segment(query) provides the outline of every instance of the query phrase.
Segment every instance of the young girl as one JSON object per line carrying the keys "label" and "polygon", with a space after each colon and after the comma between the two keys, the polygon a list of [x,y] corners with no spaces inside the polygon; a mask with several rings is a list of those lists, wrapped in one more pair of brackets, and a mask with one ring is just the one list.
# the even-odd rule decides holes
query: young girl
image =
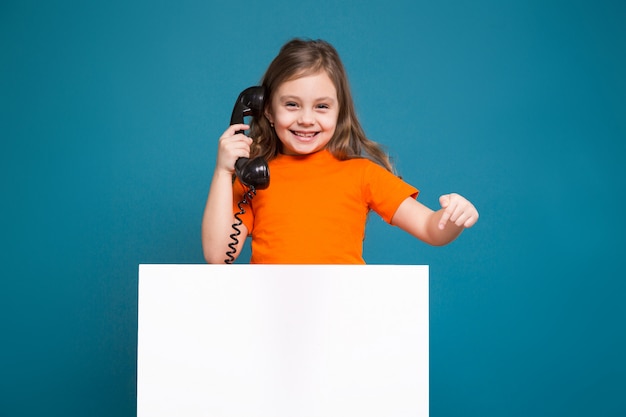
{"label": "young girl", "polygon": [[[265,90],[264,117],[255,118],[250,125],[235,124],[226,129],[219,141],[218,156],[202,223],[202,241],[205,260],[210,263],[228,262],[226,253],[235,248],[234,258],[239,253],[248,234],[252,236],[252,263],[291,264],[364,264],[362,249],[367,215],[372,209],[389,223],[432,245],[444,245],[455,239],[464,229],[473,226],[478,218],[478,212],[470,202],[456,193],[440,196],[441,209],[434,211],[416,201],[418,190],[395,175],[388,157],[379,145],[367,138],[356,116],[346,73],[336,50],[326,41],[294,39],[283,46],[261,80]],[[236,244],[232,244],[233,224],[238,222],[234,215],[240,211],[238,205],[248,192],[238,179],[233,183],[234,164],[238,158],[262,156],[269,163],[270,181],[268,188],[247,195],[240,226],[241,236]],[[250,137],[239,132],[250,128]]]}

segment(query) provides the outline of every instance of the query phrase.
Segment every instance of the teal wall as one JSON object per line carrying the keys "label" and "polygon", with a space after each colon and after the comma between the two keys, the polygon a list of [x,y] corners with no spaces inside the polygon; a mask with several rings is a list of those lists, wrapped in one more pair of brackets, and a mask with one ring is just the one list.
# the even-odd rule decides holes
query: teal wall
{"label": "teal wall", "polygon": [[293,35],[328,39],[340,50],[350,75],[359,114],[369,135],[389,148],[403,177],[421,189],[420,201],[434,207],[440,193],[455,191],[471,197],[482,214],[478,224],[450,246],[433,249],[372,217],[364,252],[369,263],[428,264],[431,268],[431,416],[626,416],[626,286],[621,263],[625,257],[623,208],[626,172],[626,4],[622,1],[336,1],[301,2],[285,1],[119,1],[97,2],[5,0],[0,6],[0,167],[2,184],[0,314],[0,416],[131,416],[135,414],[137,269],[139,263],[203,263],[198,229],[215,158],[217,139],[227,124],[235,97],[243,88],[256,83],[280,46]]}

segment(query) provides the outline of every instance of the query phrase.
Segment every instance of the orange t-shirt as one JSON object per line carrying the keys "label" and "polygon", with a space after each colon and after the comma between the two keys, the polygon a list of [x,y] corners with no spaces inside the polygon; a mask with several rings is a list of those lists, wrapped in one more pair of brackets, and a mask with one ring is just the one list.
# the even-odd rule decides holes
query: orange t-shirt
{"label": "orange t-shirt", "polygon": [[[240,217],[252,236],[252,254],[251,263],[280,264],[363,264],[362,247],[365,231],[366,218],[370,209],[379,214],[386,222],[390,222],[400,204],[408,197],[417,197],[418,190],[377,164],[367,159],[338,160],[329,152],[324,150],[313,154],[302,156],[279,155],[269,163],[270,183],[267,189],[258,191],[249,204],[243,206],[246,213]],[[239,212],[237,205],[241,200],[244,190],[240,182],[236,181],[234,187],[234,212]]]}

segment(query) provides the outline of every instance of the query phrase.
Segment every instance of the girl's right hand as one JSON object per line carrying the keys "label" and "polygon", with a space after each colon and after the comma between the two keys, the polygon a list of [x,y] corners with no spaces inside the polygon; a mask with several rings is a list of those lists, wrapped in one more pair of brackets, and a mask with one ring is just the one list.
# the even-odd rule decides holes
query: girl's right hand
{"label": "girl's right hand", "polygon": [[252,142],[252,139],[242,133],[237,133],[235,132],[246,130],[250,128],[247,124],[235,124],[228,127],[221,136],[218,143],[218,152],[216,170],[224,171],[230,174],[234,173],[235,167],[235,163],[239,158],[244,157],[248,158],[250,155],[250,146]]}

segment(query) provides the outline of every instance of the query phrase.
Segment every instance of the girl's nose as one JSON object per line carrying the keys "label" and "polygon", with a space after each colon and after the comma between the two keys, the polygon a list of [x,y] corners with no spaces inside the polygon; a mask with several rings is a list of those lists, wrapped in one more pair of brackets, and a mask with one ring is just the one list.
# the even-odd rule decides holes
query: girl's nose
{"label": "girl's nose", "polygon": [[314,118],[311,110],[304,109],[300,112],[300,116],[298,122],[298,123],[302,125],[310,125],[314,123]]}

